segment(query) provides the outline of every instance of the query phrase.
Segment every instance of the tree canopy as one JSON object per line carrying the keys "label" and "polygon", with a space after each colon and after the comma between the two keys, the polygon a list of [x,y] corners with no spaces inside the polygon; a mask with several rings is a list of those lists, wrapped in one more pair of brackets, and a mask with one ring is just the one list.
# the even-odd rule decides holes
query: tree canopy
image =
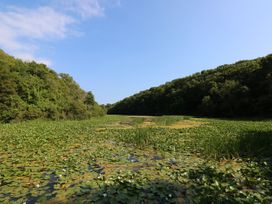
{"label": "tree canopy", "polygon": [[158,87],[152,88],[129,97],[113,105],[108,111],[109,114],[126,114],[149,115],[167,115],[172,114],[176,115],[180,114],[201,115],[207,116],[228,117],[257,116],[272,116],[272,54],[265,57],[249,60],[240,61],[234,64],[228,65],[224,65],[212,70],[203,71],[187,77],[174,80]]}
{"label": "tree canopy", "polygon": [[91,92],[85,93],[69,74],[58,74],[44,65],[33,62],[25,62],[10,56],[1,50],[0,51],[0,122],[5,122],[29,120],[42,118],[55,120],[66,119],[86,119],[98,115],[102,115],[104,111],[95,101]]}

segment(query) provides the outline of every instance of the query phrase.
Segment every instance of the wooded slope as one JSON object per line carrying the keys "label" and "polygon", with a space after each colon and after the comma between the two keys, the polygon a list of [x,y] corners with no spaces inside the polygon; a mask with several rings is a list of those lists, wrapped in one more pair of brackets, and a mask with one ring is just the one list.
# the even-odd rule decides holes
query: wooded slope
{"label": "wooded slope", "polygon": [[58,74],[44,65],[33,62],[24,62],[8,55],[1,50],[0,51],[0,122],[21,121],[41,118],[57,120],[60,119],[85,119],[95,115],[103,114],[103,111],[94,100],[94,98],[91,92],[87,93],[81,89],[77,83],[67,74]]}
{"label": "wooded slope", "polygon": [[221,66],[213,70],[203,71],[194,75],[172,81],[158,87],[152,88],[127,98],[113,105],[108,112],[110,114],[125,114],[148,115],[162,115],[173,114],[175,115],[182,114],[212,116],[229,117],[254,116],[272,116],[272,54],[265,57],[252,60],[241,61],[234,64]]}

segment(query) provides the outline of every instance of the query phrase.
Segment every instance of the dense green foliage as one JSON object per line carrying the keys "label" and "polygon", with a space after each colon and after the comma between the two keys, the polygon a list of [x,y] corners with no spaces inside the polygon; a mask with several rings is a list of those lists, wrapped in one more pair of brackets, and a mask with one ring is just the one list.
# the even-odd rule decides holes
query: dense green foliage
{"label": "dense green foliage", "polygon": [[188,77],[175,80],[164,85],[141,92],[133,96],[127,98],[115,104],[109,109],[108,113],[114,114],[156,115],[181,114],[231,117],[252,116],[261,116],[272,117],[272,54],[266,57],[248,61],[241,61],[231,65],[224,65],[213,70],[203,71]]}
{"label": "dense green foliage", "polygon": [[[119,203],[123,204],[130,203],[140,204],[145,203],[163,204],[174,203],[265,203],[270,204],[272,200],[272,142],[271,138],[272,126],[272,121],[236,121],[163,116],[165,117],[149,117],[105,116],[82,121],[31,121],[13,124],[0,124],[0,203],[6,204],[39,203]],[[168,124],[195,122],[202,122],[201,127],[170,129]],[[144,126],[153,122],[153,126]],[[259,143],[258,134],[262,138]]]}
{"label": "dense green foliage", "polygon": [[58,119],[85,119],[90,117],[93,115],[99,115],[103,114],[103,109],[99,107],[91,93],[84,92],[74,80],[68,74],[58,74],[44,65],[33,62],[24,62],[14,58],[6,54],[0,50],[0,122],[21,121],[41,118],[57,120]]}

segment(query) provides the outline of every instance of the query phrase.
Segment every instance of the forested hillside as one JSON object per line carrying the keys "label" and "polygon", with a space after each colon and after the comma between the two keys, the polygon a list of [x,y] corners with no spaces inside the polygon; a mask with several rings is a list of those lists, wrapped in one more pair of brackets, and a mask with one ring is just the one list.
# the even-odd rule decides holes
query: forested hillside
{"label": "forested hillside", "polygon": [[113,105],[108,112],[110,114],[126,114],[149,115],[185,114],[211,116],[230,117],[253,116],[272,116],[272,54],[267,56],[253,60],[240,61],[234,64],[221,66],[216,69],[201,72],[188,77],[178,79],[155,88],[152,88],[127,98]]}
{"label": "forested hillside", "polygon": [[44,65],[33,62],[24,62],[8,55],[1,50],[0,51],[0,122],[22,121],[41,118],[57,120],[60,119],[85,119],[97,115],[103,114],[103,110],[95,101],[91,92],[86,93],[79,86],[68,74],[58,74]]}

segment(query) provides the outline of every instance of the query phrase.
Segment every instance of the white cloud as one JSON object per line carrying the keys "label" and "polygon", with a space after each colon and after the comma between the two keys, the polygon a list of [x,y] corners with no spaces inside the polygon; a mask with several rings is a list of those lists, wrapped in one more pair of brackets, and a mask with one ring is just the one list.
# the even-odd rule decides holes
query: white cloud
{"label": "white cloud", "polygon": [[104,9],[102,6],[101,0],[57,0],[57,2],[61,4],[66,10],[73,12],[79,15],[84,18],[98,17],[104,15]]}
{"label": "white cloud", "polygon": [[73,18],[67,15],[60,13],[49,7],[40,7],[37,9],[26,9],[14,7],[10,7],[8,11],[0,12],[0,45],[3,49],[7,51],[16,57],[20,58],[24,60],[34,60],[42,62],[47,64],[51,64],[49,60],[41,59],[35,57],[35,51],[37,51],[38,47],[37,45],[33,43],[33,40],[46,40],[56,38],[63,38],[68,35],[70,31],[68,27],[72,24],[76,22]]}
{"label": "white cloud", "polygon": [[48,59],[36,57],[35,58],[34,53],[32,53],[29,51],[30,52],[25,52],[19,53],[21,52],[15,52],[14,56],[15,55],[18,58],[28,62],[34,61],[40,63],[44,64],[48,66],[51,66],[52,65],[52,61]]}
{"label": "white cloud", "polygon": [[4,11],[0,11],[0,50],[1,48],[18,58],[28,61],[34,60],[49,65],[53,63],[50,60],[42,58],[36,56],[39,49],[39,43],[53,39],[62,39],[68,36],[68,35],[79,36],[81,32],[71,29],[72,25],[78,23],[83,19],[91,19],[89,18],[104,16],[104,7],[108,7],[110,5],[119,4],[120,0],[52,0],[55,4],[48,3],[46,6],[42,6],[35,9],[29,9],[18,7],[9,7]]}
{"label": "white cloud", "polygon": [[75,22],[75,20],[69,16],[55,11],[55,10],[49,7],[41,7],[37,9],[24,9],[20,8],[12,7],[9,11],[0,13],[0,22],[5,25],[12,29],[16,30],[16,35],[26,36],[30,36],[33,38],[56,37],[64,37],[68,31],[67,26]]}

